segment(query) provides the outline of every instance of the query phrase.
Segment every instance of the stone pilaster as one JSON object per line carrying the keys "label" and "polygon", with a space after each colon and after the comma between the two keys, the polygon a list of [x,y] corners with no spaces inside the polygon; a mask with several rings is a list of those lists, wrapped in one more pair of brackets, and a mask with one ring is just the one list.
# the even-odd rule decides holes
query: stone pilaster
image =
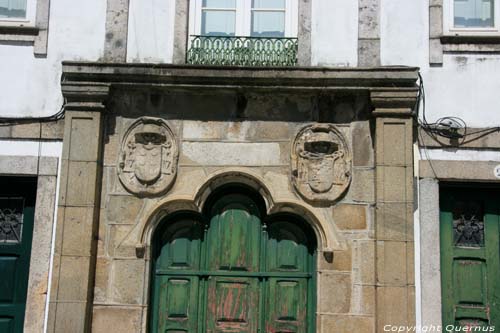
{"label": "stone pilaster", "polygon": [[415,324],[414,254],[413,223],[414,196],[413,191],[413,161],[414,123],[412,115],[412,108],[415,102],[415,91],[378,91],[372,93],[371,98],[375,109],[373,113],[376,118],[376,136],[375,140],[376,160],[376,225],[375,229],[376,245],[375,267],[376,283],[377,332],[382,332],[385,325],[410,326]]}
{"label": "stone pilaster", "polygon": [[430,0],[429,3],[429,62],[431,66],[442,65],[443,63],[443,47],[440,39],[443,34],[443,0]]}
{"label": "stone pilaster", "polygon": [[311,66],[311,37],[312,15],[312,0],[299,0],[299,14],[298,39],[299,46],[298,47],[298,62],[300,66]]}
{"label": "stone pilaster", "polygon": [[439,190],[439,183],[437,179],[431,178],[424,178],[419,180],[419,196],[420,218],[420,256],[423,260],[420,261],[421,302],[424,305],[421,310],[422,326],[428,326],[433,325],[437,327],[442,325],[441,292],[440,242],[440,227]]}
{"label": "stone pilaster", "polygon": [[100,204],[100,184],[102,164],[102,111],[104,111],[104,101],[107,95],[108,87],[88,87],[81,85],[76,88],[63,86],[63,93],[68,102],[65,106],[65,122],[58,213],[49,312],[48,332],[90,332],[92,306],[92,299],[96,253],[96,236],[98,228],[98,215]]}
{"label": "stone pilaster", "polygon": [[381,5],[380,0],[359,0],[359,13],[358,18],[359,22],[358,31],[358,66],[365,67],[380,66],[381,62],[380,55],[380,9]]}
{"label": "stone pilaster", "polygon": [[105,61],[112,62],[126,62],[128,28],[129,8],[129,0],[107,0],[106,23],[106,29],[104,51],[104,55]]}
{"label": "stone pilaster", "polygon": [[175,14],[174,37],[174,43],[173,58],[172,62],[175,64],[186,64],[186,50],[188,42],[188,33],[189,28],[188,24],[189,16],[189,0],[175,0]]}

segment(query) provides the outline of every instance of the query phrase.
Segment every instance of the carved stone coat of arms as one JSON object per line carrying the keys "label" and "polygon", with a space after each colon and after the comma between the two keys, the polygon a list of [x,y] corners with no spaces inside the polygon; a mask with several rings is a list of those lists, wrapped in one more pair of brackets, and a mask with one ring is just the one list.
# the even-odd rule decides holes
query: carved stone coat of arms
{"label": "carved stone coat of arms", "polygon": [[134,122],[124,135],[120,152],[118,166],[118,172],[119,178],[126,189],[132,193],[142,196],[148,196],[160,194],[168,190],[176,177],[178,156],[178,146],[172,131],[164,120],[156,118],[144,117]]}
{"label": "carved stone coat of arms", "polygon": [[346,140],[340,131],[333,124],[317,124],[308,126],[301,129],[295,139],[292,149],[291,164],[292,162],[292,183],[301,196],[307,200],[314,202],[333,203],[340,197],[349,186],[351,179],[351,155]]}

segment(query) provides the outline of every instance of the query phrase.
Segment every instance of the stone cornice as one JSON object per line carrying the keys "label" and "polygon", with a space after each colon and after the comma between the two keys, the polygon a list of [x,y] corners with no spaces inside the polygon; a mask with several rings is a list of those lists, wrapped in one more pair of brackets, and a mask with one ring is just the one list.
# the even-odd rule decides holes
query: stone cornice
{"label": "stone cornice", "polygon": [[416,84],[418,76],[418,68],[412,67],[336,68],[310,67],[278,68],[232,67],[214,67],[183,65],[153,64],[128,64],[84,62],[63,62],[62,92],[68,102],[100,102],[104,103],[111,88],[128,89],[153,87],[171,90],[178,89],[187,90],[191,89],[202,90],[223,90],[307,93],[312,92],[360,90],[371,91],[374,107],[395,108],[408,108],[416,99],[418,88]]}

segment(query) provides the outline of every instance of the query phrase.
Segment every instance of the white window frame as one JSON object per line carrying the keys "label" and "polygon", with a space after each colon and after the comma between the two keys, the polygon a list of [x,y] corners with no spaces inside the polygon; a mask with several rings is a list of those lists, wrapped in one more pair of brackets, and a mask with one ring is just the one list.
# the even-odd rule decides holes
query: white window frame
{"label": "white window frame", "polygon": [[[252,10],[252,0],[236,0],[235,37],[249,37],[251,34],[251,15],[252,11],[268,11],[273,9],[256,9]],[[284,37],[289,38],[296,38],[298,33],[298,0],[285,0],[285,30]],[[201,35],[202,7],[202,0],[190,1],[189,26],[189,35]]]}
{"label": "white window frame", "polygon": [[500,0],[494,0],[493,7],[494,5],[494,9],[493,16],[494,26],[485,28],[475,27],[466,28],[462,27],[454,27],[454,0],[444,0],[443,5],[443,23],[444,27],[443,31],[445,35],[463,35],[467,36],[482,35],[500,35]]}

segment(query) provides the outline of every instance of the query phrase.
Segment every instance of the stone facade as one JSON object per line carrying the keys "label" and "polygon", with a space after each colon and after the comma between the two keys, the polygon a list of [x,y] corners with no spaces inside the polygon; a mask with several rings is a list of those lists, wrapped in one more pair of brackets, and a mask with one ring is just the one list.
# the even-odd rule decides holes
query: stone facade
{"label": "stone facade", "polygon": [[[68,100],[63,156],[63,188],[60,198],[55,272],[49,317],[49,332],[83,331],[104,332],[118,328],[126,331],[145,332],[148,328],[151,238],[158,223],[167,215],[180,210],[200,211],[209,194],[223,184],[240,183],[253,188],[263,196],[269,213],[294,212],[310,223],[318,240],[316,325],[318,332],[374,332],[387,323],[410,325],[414,322],[414,298],[412,218],[412,172],[413,122],[410,108],[416,99],[415,70],[408,68],[360,72],[340,70],[320,71],[252,71],[252,79],[246,70],[221,70],[216,73],[188,67],[136,68],[107,65],[66,63],[63,90]],[[129,189],[124,181],[120,181],[124,150],[141,119],[155,119],[156,124],[168,124],[170,141],[179,147],[177,175],[165,192],[143,194]],[[307,200],[294,183],[292,162],[297,141],[305,129],[313,128],[327,135],[336,151],[343,151],[340,173],[347,177],[332,200]],[[165,85],[138,90],[121,88],[115,83],[127,80],[127,71],[143,72]],[[267,80],[272,81],[275,92],[259,91]],[[189,89],[168,84],[170,80],[194,86]],[[326,81],[333,89],[328,93],[318,94]],[[86,76],[99,77],[95,82],[77,83]],[[335,87],[339,76],[348,77],[343,86]],[[393,141],[402,142],[398,149],[393,149]],[[224,80],[225,88],[219,88],[219,80]],[[140,73],[134,80],[144,80]]]}
{"label": "stone facade", "polygon": [[[88,0],[78,3],[44,0],[28,0],[37,7],[31,23],[0,22],[0,84],[2,88],[0,130],[0,172],[1,176],[36,176],[38,186],[24,332],[146,332],[150,329],[152,239],[162,220],[179,211],[202,212],[211,195],[226,184],[242,184],[258,193],[266,204],[267,215],[290,213],[305,218],[317,239],[315,322],[317,332],[381,332],[385,325],[442,325],[439,189],[451,183],[500,184],[493,170],[500,164],[500,135],[499,126],[497,93],[500,87],[493,73],[500,65],[500,39],[498,31],[451,33],[446,28],[451,13],[449,0],[412,1],[382,0],[335,1],[331,0],[286,0],[297,5],[297,67],[276,68],[186,65],[193,0]],[[423,110],[431,123],[442,117],[459,116],[467,122],[467,134],[461,139],[444,137],[425,129]],[[62,110],[66,119],[46,118]]]}

